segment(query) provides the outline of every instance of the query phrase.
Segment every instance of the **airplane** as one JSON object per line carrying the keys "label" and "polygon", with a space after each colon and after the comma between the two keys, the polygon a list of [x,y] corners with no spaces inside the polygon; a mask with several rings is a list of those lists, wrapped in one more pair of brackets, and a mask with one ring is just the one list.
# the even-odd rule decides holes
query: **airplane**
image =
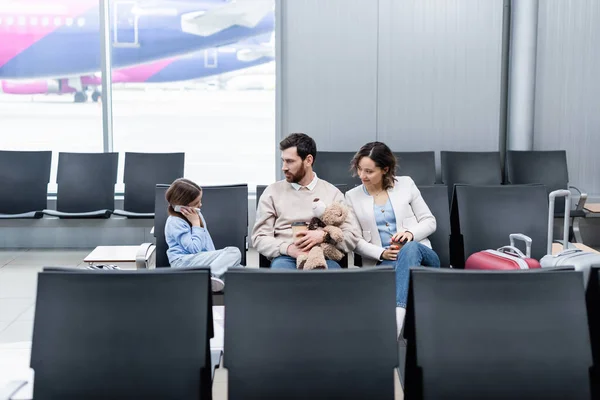
{"label": "airplane", "polygon": [[[111,0],[111,28],[112,68],[122,68],[146,63],[205,49],[231,44],[250,37],[271,32],[274,28],[274,0]],[[99,0],[0,0],[0,79],[29,79],[92,75],[101,69],[99,10]]]}
{"label": "airplane", "polygon": [[[275,60],[273,41],[273,37],[269,43],[260,43],[258,37],[251,40],[247,40],[240,42],[233,46],[224,46],[205,50],[178,57],[165,59],[142,65],[117,69],[112,72],[112,83],[161,83],[182,81],[203,78],[263,64]],[[94,75],[69,78],[23,81],[14,81],[6,80],[0,81],[0,93],[28,95],[39,94],[61,94],[74,93],[74,99],[77,104],[88,100],[86,89],[93,88],[92,99],[95,103],[102,96],[98,89],[101,84],[101,77],[99,73]],[[80,82],[83,90],[77,90]]]}

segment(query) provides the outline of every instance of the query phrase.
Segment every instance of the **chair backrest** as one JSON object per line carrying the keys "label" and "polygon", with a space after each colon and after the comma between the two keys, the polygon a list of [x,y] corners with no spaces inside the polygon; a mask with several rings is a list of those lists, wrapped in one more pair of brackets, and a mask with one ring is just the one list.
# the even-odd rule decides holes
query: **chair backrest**
{"label": "chair backrest", "polygon": [[[363,398],[392,399],[394,395],[393,369],[398,363],[395,315],[395,272],[390,268],[375,268],[366,270],[356,269],[344,271],[274,271],[267,269],[232,269],[226,274],[227,290],[225,294],[225,312],[224,365],[228,370],[229,398],[274,398],[297,399]],[[298,384],[300,376],[303,384]]]}
{"label": "chair backrest", "polygon": [[38,282],[30,366],[35,370],[34,398],[87,398],[92,397],[118,399],[145,398],[173,398],[188,399],[209,398],[212,385],[209,340],[213,336],[210,288],[210,277],[208,269],[191,271],[172,270],[108,271],[70,269],[62,271],[43,271],[38,276]]}
{"label": "chair backrest", "polygon": [[206,220],[209,232],[217,249],[221,249],[228,246],[233,246],[238,248],[242,254],[241,264],[246,266],[246,255],[248,228],[248,188],[247,184],[239,184],[237,185],[213,186],[203,186],[202,207],[202,212]]}
{"label": "chair backrest", "polygon": [[[542,184],[546,186],[548,194],[552,191],[562,189],[568,189],[569,182],[566,151],[562,150],[558,151],[508,151],[506,157],[506,169],[507,183],[514,184]],[[565,197],[560,197],[555,199],[555,213],[564,214]]]}
{"label": "chair backrest", "polygon": [[327,181],[332,184],[346,184],[348,190],[353,188],[361,183],[359,177],[353,177],[350,171],[350,163],[355,154],[354,152],[324,152],[318,151],[314,166],[314,170],[319,178]]}
{"label": "chair backrest", "polygon": [[124,164],[124,182],[125,186],[124,199],[124,210],[139,213],[150,213],[154,212],[154,192],[157,184],[170,184],[177,178],[183,177],[184,173],[185,153],[142,153],[126,152]]}
{"label": "chair backrest", "polygon": [[165,227],[166,221],[169,215],[168,212],[168,204],[165,197],[166,192],[170,185],[162,184],[157,184],[155,189],[154,228],[154,233],[156,249],[156,268],[169,267],[170,265],[167,255],[168,246],[166,242],[165,233]]}
{"label": "chair backrest", "polygon": [[19,214],[34,211],[40,211],[47,208],[47,194],[50,175],[52,151],[0,151],[0,187],[5,188],[0,193],[0,214]]}
{"label": "chair backrest", "polygon": [[[547,240],[548,201],[545,187],[541,185],[506,185],[484,186],[456,185],[457,207],[452,210],[454,218],[452,220],[455,225],[452,229],[453,234],[462,234],[464,249],[464,260],[477,251],[489,249],[495,249],[509,244],[509,235],[513,233],[522,233],[532,238],[532,247],[531,256],[539,260],[546,254]],[[523,243],[515,243],[521,250],[526,251]]]}
{"label": "chair backrest", "polygon": [[600,367],[600,265],[595,265],[591,267],[586,293],[586,302],[588,319],[588,323],[591,341],[593,358],[596,369],[595,374],[597,378],[596,381],[600,388],[600,371],[598,370]]}
{"label": "chair backrest", "polygon": [[[206,220],[208,229],[213,240],[216,249],[221,249],[228,246],[238,247],[242,255],[241,265],[246,265],[246,244],[248,228],[248,193],[247,184],[219,186],[203,186],[202,205],[202,213]],[[157,184],[155,194],[155,204],[154,233],[156,240],[156,267],[166,267],[170,266],[166,253],[168,247],[165,240],[164,231],[166,221],[169,215],[167,209],[168,205],[165,198],[165,194],[170,185]]]}
{"label": "chair backrest", "polygon": [[448,269],[411,268],[407,314],[404,329],[407,345],[405,383],[405,399],[469,398],[474,399],[526,398],[590,398],[590,385],[589,372],[592,362],[581,272],[532,270],[518,271],[471,271]]}
{"label": "chair backrest", "polygon": [[454,186],[456,184],[489,185],[498,185],[502,184],[502,176],[500,152],[465,152],[441,151],[441,166],[442,182],[448,186],[449,200],[452,201]]}
{"label": "chair backrest", "polygon": [[434,185],[436,182],[435,155],[435,151],[424,151],[422,152],[394,152],[398,162],[398,168],[396,175],[406,176],[410,176],[417,186],[428,185]]}
{"label": "chair backrest", "polygon": [[418,187],[425,202],[436,219],[436,230],[429,238],[433,249],[438,256],[442,267],[448,267],[451,265],[450,254],[450,215],[448,207],[448,194],[446,185],[435,185],[431,186],[424,186]]}
{"label": "chair backrest", "polygon": [[87,212],[101,210],[114,210],[115,185],[117,180],[118,153],[73,153],[59,152],[57,179],[57,211],[71,213]]}

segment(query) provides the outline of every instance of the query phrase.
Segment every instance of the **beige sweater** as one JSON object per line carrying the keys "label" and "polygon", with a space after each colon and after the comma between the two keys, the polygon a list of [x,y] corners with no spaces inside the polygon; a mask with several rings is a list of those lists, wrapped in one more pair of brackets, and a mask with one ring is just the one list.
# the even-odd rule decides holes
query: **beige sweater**
{"label": "beige sweater", "polygon": [[[319,178],[313,190],[304,190],[296,191],[291,184],[284,180],[272,184],[267,187],[260,198],[257,210],[256,221],[252,233],[252,243],[259,253],[271,259],[281,255],[287,255],[287,247],[293,243],[291,224],[298,221],[309,221],[313,217],[312,210],[312,203],[315,198],[319,198],[327,205],[336,202],[345,202],[343,194],[333,185]],[[342,251],[346,253],[353,251],[361,237],[359,225],[353,212],[349,212],[347,220],[341,227],[344,234],[344,241],[336,246]]]}

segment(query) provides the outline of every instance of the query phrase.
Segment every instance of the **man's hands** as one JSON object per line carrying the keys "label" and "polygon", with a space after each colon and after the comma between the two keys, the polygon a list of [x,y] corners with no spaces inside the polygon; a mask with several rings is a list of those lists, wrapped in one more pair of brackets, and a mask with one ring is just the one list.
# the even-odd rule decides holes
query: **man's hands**
{"label": "man's hands", "polygon": [[292,244],[288,246],[287,251],[287,255],[293,258],[298,258],[299,255],[303,253],[303,251],[298,248],[295,244]]}
{"label": "man's hands", "polygon": [[324,242],[326,232],[319,230],[309,230],[305,231],[302,231],[297,234],[298,239],[294,245],[302,252],[307,252],[315,246],[320,244]]}

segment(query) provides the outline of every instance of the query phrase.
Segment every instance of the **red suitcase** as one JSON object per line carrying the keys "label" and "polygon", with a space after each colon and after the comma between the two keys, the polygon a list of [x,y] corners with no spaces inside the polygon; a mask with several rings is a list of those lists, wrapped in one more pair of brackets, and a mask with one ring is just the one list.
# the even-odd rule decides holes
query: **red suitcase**
{"label": "red suitcase", "polygon": [[[465,264],[465,269],[492,270],[513,270],[526,269],[541,268],[539,261],[531,258],[531,246],[532,240],[528,236],[521,234],[510,234],[510,246],[505,246],[495,250],[486,250],[475,253],[468,257]],[[526,255],[516,248],[514,242],[517,238],[526,242]]]}

